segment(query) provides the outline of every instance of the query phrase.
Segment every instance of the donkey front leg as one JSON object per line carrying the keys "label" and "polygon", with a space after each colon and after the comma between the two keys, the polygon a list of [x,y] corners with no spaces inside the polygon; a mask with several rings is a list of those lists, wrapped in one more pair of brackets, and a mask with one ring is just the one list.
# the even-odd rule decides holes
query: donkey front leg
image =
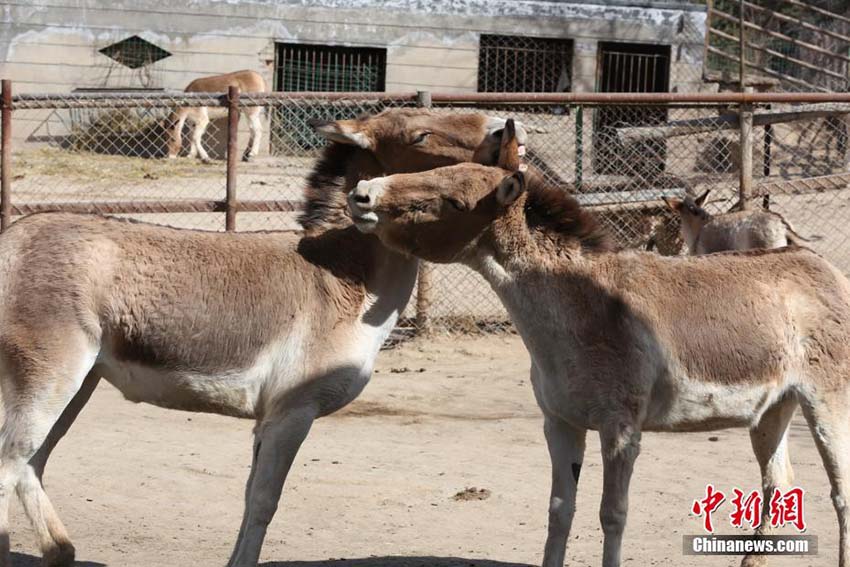
{"label": "donkey front leg", "polygon": [[603,492],[600,513],[600,519],[604,535],[603,560],[603,567],[619,567],[621,562],[621,549],[628,509],[628,490],[635,460],[639,454],[640,432],[630,427],[600,431],[603,462]]}
{"label": "donkey front leg", "polygon": [[245,509],[241,529],[228,567],[256,567],[267,528],[275,514],[287,474],[302,443],[306,437],[317,414],[312,408],[295,408],[282,410],[267,417],[258,425],[255,434],[253,466],[246,486]]}
{"label": "donkey front leg", "polygon": [[242,159],[247,162],[258,154],[260,145],[260,140],[262,136],[262,107],[256,107],[248,110],[246,114],[249,120],[249,124],[250,134],[249,141]]}
{"label": "donkey front leg", "polygon": [[586,430],[575,428],[555,417],[547,416],[543,426],[552,464],[552,481],[549,512],[549,524],[543,562],[543,567],[563,567],[567,542],[575,510],[577,487],[585,449]]}

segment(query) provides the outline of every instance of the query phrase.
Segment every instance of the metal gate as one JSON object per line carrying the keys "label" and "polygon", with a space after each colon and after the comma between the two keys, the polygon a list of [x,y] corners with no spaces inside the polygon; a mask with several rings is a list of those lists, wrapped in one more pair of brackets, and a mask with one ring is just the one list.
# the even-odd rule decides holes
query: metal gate
{"label": "metal gate", "polygon": [[[616,135],[618,127],[659,125],[667,121],[667,110],[662,107],[634,107],[624,106],[600,108],[596,111],[594,119],[594,144],[593,165],[596,172],[602,174],[613,174],[652,179],[665,171],[666,145],[665,141],[651,140],[636,142],[625,148]],[[670,62],[670,46],[615,43],[600,43],[597,88],[598,92],[627,92],[636,93],[667,92],[669,88]]]}

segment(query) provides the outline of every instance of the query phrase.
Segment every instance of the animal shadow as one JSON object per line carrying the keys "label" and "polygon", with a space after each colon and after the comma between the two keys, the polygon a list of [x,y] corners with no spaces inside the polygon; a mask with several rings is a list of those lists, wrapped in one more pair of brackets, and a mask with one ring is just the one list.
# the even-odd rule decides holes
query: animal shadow
{"label": "animal shadow", "polygon": [[451,557],[415,556],[411,557],[401,556],[387,556],[383,557],[376,557],[349,559],[336,559],[309,561],[266,562],[260,567],[533,567],[532,565],[521,563],[511,563],[482,559]]}
{"label": "animal shadow", "polygon": [[[22,553],[12,552],[11,555],[12,564],[16,567],[41,567],[42,565],[41,558]],[[77,561],[73,564],[77,567],[106,567],[106,565],[102,563],[87,561]]]}

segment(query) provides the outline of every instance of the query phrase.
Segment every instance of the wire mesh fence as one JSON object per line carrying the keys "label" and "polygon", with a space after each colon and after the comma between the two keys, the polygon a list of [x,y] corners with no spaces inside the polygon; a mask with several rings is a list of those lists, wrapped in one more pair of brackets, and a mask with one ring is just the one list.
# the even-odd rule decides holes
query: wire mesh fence
{"label": "wire mesh fence", "polygon": [[[155,95],[20,96],[13,100],[12,164],[3,171],[12,187],[8,195],[14,215],[56,209],[130,215],[149,222],[196,229],[223,230],[227,182],[227,97],[217,94],[188,96],[179,93]],[[708,209],[721,214],[736,205],[742,164],[738,106],[694,97],[668,97],[666,104],[627,103],[622,96],[615,105],[594,97],[555,100],[519,94],[511,97],[434,95],[431,113],[480,112],[520,121],[528,133],[526,161],[553,183],[573,193],[580,202],[596,214],[624,248],[644,248],[651,244],[660,254],[685,254],[677,218],[661,199],[711,191]],[[848,207],[850,200],[847,137],[848,100],[837,95],[832,102],[800,105],[779,100],[753,106],[753,136],[743,142],[753,151],[753,207],[769,194],[771,210],[781,213],[823,255],[850,274]],[[355,93],[241,94],[237,111],[263,107],[262,155],[234,166],[238,187],[238,230],[299,230],[296,217],[306,180],[325,142],[315,134],[310,121],[344,119],[423,104],[416,94]],[[426,281],[400,323],[409,329],[465,332],[510,330],[507,314],[485,281],[464,266],[436,265],[428,268]],[[174,112],[184,108],[208,108],[212,120],[201,140],[212,159],[209,164],[191,156],[192,122],[176,134]],[[242,120],[237,135],[239,156],[248,138],[247,120]],[[176,135],[181,149],[176,158],[167,157]]]}

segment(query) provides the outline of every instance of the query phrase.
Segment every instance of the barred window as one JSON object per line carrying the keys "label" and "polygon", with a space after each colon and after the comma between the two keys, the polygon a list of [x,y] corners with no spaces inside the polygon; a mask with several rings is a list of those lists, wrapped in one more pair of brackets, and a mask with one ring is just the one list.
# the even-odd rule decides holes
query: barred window
{"label": "barred window", "polygon": [[276,48],[276,90],[283,91],[378,92],[385,90],[386,62],[387,49],[283,43],[277,43]]}
{"label": "barred window", "polygon": [[496,35],[481,35],[479,54],[478,92],[570,92],[572,83],[571,79],[573,52],[573,41],[568,39]]}
{"label": "barred window", "polygon": [[[387,49],[380,48],[348,47],[306,44],[278,43],[276,47],[275,76],[275,90],[287,92],[319,91],[324,92],[380,92],[385,90],[386,64]],[[271,112],[271,150],[274,155],[303,153],[308,156],[324,145],[324,139],[315,134],[309,124],[312,119],[334,120],[354,118],[358,112],[370,112],[370,105],[361,105],[356,113],[353,107],[337,107],[321,103],[305,103],[275,107]]]}

